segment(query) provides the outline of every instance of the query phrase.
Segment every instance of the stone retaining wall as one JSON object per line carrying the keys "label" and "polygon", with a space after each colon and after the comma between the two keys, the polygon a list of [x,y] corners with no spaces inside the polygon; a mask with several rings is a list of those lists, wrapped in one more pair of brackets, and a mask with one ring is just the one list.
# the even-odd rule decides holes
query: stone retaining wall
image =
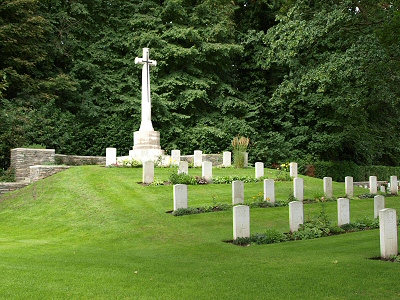
{"label": "stone retaining wall", "polygon": [[22,181],[29,180],[30,176],[30,166],[39,165],[54,164],[55,153],[55,149],[38,149],[20,148],[16,148],[11,150],[11,167],[15,172],[16,182]]}
{"label": "stone retaining wall", "polygon": [[37,165],[35,166],[31,166],[30,169],[30,183],[40,180],[55,174],[59,172],[71,168],[68,166],[60,166],[54,165],[56,166],[49,166]]}
{"label": "stone retaining wall", "polygon": [[55,162],[58,166],[62,164],[71,166],[90,165],[105,165],[106,163],[106,157],[102,156],[85,156],[69,155],[55,154]]}
{"label": "stone retaining wall", "polygon": [[24,187],[28,185],[30,183],[26,182],[0,182],[0,195],[4,194],[8,192],[16,190]]}

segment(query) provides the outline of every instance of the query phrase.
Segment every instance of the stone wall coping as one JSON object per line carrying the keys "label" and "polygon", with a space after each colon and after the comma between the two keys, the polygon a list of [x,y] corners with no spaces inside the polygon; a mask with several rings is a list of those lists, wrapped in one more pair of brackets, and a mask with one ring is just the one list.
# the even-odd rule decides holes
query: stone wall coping
{"label": "stone wall coping", "polygon": [[55,149],[45,149],[29,148],[14,148],[11,150],[25,150],[40,151],[54,151],[55,153]]}
{"label": "stone wall coping", "polygon": [[53,164],[55,165],[38,165],[30,166],[30,168],[63,168],[67,169],[71,167],[70,166],[64,165],[57,165]]}

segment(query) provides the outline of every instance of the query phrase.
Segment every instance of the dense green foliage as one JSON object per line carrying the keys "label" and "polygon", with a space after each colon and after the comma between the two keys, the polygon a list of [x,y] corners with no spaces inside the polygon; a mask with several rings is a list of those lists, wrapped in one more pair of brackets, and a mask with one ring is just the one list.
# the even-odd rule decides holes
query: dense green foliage
{"label": "dense green foliage", "polygon": [[176,0],[154,1],[122,0],[111,1],[101,0],[66,1],[62,0],[4,0],[0,5],[0,169],[9,166],[9,149],[23,145],[42,144],[63,154],[104,155],[106,147],[117,147],[120,154],[127,154],[132,144],[132,133],[139,129],[141,68],[134,64],[134,58],[141,55],[143,47],[150,47],[150,57],[159,63],[151,69],[153,126],[161,133],[161,147],[168,151],[175,148],[187,155],[197,148],[209,153],[230,149],[233,136],[242,135],[250,138],[250,161],[258,160],[270,163],[291,159],[342,161],[346,160],[361,164],[400,165],[399,131],[395,129],[400,120],[399,90],[400,66],[400,24],[399,1],[316,1],[268,0],[252,1],[204,0],[200,1]]}
{"label": "dense green foliage", "polygon": [[318,177],[316,178],[331,177],[335,181],[340,182],[344,182],[346,176],[352,176],[354,181],[368,181],[371,175],[377,176],[378,179],[384,181],[389,181],[391,176],[396,176],[400,179],[400,167],[380,166],[371,165],[361,166],[349,161],[335,162],[319,161],[313,164],[314,170],[313,176]]}

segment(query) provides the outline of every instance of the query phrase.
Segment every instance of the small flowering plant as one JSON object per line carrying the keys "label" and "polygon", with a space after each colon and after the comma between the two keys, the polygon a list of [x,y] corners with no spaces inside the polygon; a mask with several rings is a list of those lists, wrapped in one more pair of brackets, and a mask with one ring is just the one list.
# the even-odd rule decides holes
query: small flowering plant
{"label": "small flowering plant", "polygon": [[278,164],[277,166],[277,171],[276,180],[281,181],[291,181],[292,179],[290,176],[290,164],[289,162],[285,162],[287,163]]}

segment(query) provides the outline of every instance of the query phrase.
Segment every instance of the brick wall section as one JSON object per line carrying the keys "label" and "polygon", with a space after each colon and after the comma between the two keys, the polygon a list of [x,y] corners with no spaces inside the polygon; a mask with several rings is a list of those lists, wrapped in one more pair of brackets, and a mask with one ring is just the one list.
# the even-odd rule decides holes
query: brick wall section
{"label": "brick wall section", "polygon": [[20,181],[29,180],[30,176],[30,166],[36,165],[53,164],[56,162],[54,161],[55,155],[55,149],[36,149],[20,148],[16,148],[11,150],[11,166],[15,171],[16,182]]}
{"label": "brick wall section", "polygon": [[[212,165],[215,166],[222,165],[223,161],[223,155],[221,154],[203,154],[202,156],[202,160],[203,162],[206,161],[212,162]],[[188,161],[189,163],[193,163],[194,159],[194,155],[181,155],[181,160],[184,161]]]}
{"label": "brick wall section", "polygon": [[69,166],[56,166],[58,165],[52,166],[48,166],[39,165],[35,166],[31,166],[30,169],[30,182],[32,183],[39,180],[43,179],[64,170],[69,169]]}
{"label": "brick wall section", "polygon": [[18,182],[20,183],[12,182],[13,183],[0,182],[0,195],[4,194],[8,192],[16,190],[24,187],[28,185],[28,183],[26,182]]}

